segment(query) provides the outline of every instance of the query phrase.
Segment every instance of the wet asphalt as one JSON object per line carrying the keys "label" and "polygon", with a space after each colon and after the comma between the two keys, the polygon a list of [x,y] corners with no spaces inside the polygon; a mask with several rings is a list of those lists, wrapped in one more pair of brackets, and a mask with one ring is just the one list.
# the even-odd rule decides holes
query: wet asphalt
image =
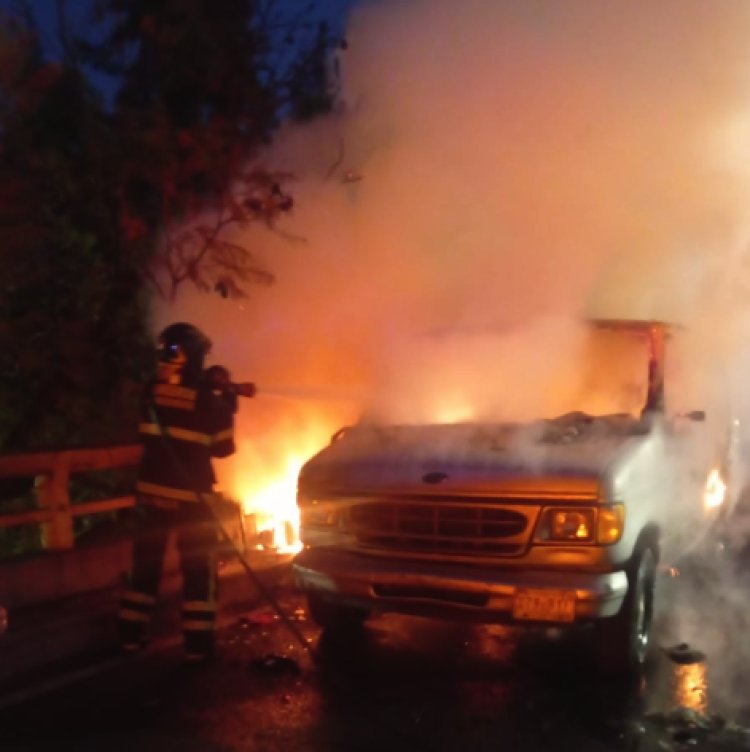
{"label": "wet asphalt", "polygon": [[0,711],[0,750],[79,750],[315,752],[558,750],[599,751],[750,750],[750,580],[743,557],[720,554],[662,569],[658,578],[659,604],[648,668],[640,676],[625,678],[600,677],[593,665],[586,628],[570,633],[549,629],[525,631],[494,625],[474,625],[392,615],[373,617],[359,635],[324,635],[308,618],[303,599],[285,578],[277,593],[292,630],[267,605],[240,615],[221,633],[219,657],[207,666],[184,666],[178,646],[148,652],[131,660],[111,659],[56,687]]}

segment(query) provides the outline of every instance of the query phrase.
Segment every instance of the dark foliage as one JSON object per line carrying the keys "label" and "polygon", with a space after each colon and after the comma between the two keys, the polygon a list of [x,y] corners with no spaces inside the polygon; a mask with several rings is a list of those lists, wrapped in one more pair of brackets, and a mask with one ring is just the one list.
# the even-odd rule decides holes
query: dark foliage
{"label": "dark foliage", "polygon": [[31,34],[21,33],[9,24],[4,32],[17,40],[16,56],[2,74],[3,112],[0,152],[0,286],[0,446],[6,450],[63,444],[127,439],[133,432],[135,396],[143,379],[148,349],[140,269],[144,261],[122,245],[117,227],[117,204],[110,178],[119,150],[93,91],[76,70],[63,65],[42,63]]}
{"label": "dark foliage", "polygon": [[[294,206],[286,176],[251,161],[271,138],[282,116],[308,117],[329,107],[331,94],[324,66],[333,44],[325,28],[307,28],[304,13],[287,19],[274,12],[274,3],[241,0],[91,0],[103,33],[79,40],[61,28],[61,60],[46,61],[29,18],[0,16],[0,433],[0,450],[13,451],[47,446],[127,441],[135,436],[138,395],[152,365],[148,310],[153,289],[171,299],[185,281],[224,296],[245,294],[245,283],[272,283],[274,274],[257,260],[251,248],[232,242],[225,230],[258,221],[271,226]],[[96,69],[119,77],[120,87],[112,105],[104,103],[85,74]]]}
{"label": "dark foliage", "polygon": [[[122,75],[122,85],[115,103],[114,119],[119,143],[128,156],[120,171],[120,226],[126,242],[136,247],[145,244],[156,249],[148,274],[161,296],[173,299],[183,281],[226,295],[242,295],[244,283],[270,283],[274,275],[257,260],[250,247],[226,240],[229,227],[257,222],[273,226],[279,216],[293,207],[285,185],[290,176],[278,174],[256,163],[246,169],[261,148],[269,143],[282,115],[306,117],[327,110],[332,96],[326,77],[326,61],[334,42],[324,26],[312,31],[306,26],[304,13],[288,17],[273,13],[274,3],[249,0],[227,0],[220,4],[206,0],[105,0],[98,5],[101,20],[108,24],[109,33],[100,45],[78,42],[82,57],[91,64]],[[286,49],[293,40],[293,53]]]}

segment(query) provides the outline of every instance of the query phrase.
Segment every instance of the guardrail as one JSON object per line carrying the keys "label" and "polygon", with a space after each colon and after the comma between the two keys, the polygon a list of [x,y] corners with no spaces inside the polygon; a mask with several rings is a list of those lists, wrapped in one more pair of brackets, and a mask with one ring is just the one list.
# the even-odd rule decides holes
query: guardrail
{"label": "guardrail", "polygon": [[136,501],[132,495],[71,504],[69,489],[71,474],[135,466],[140,459],[142,448],[138,444],[89,449],[68,449],[60,451],[26,453],[0,456],[0,478],[33,477],[38,509],[14,514],[0,514],[0,528],[37,524],[42,526],[43,544],[46,550],[68,550],[74,548],[73,518],[77,516],[99,513],[132,507]]}

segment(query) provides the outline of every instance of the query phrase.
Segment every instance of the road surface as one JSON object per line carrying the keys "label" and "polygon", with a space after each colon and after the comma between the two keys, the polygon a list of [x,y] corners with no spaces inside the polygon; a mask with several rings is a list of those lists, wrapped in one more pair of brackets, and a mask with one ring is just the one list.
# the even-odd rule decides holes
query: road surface
{"label": "road surface", "polygon": [[[742,576],[734,570],[661,573],[659,589],[670,616],[660,615],[652,664],[642,678],[626,681],[597,676],[589,656],[586,630],[569,635],[546,629],[528,633],[504,627],[449,623],[386,614],[369,620],[360,636],[323,636],[306,614],[303,600],[286,578],[278,594],[285,612],[312,650],[308,655],[294,635],[267,606],[242,614],[221,633],[219,658],[205,667],[183,666],[176,644],[126,661],[116,658],[81,671],[68,681],[0,710],[0,750],[68,750],[160,752],[377,752],[381,751],[472,752],[572,750],[579,752],[667,752],[671,750],[750,750],[748,672],[750,661]],[[677,641],[690,639],[679,649],[670,651]]]}

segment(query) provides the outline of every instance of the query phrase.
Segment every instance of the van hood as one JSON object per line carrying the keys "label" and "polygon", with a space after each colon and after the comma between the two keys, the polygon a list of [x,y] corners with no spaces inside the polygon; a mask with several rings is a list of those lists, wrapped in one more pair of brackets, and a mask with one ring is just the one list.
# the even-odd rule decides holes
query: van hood
{"label": "van hood", "polygon": [[628,415],[591,416],[581,413],[570,413],[557,418],[525,424],[487,423],[392,426],[357,425],[344,431],[304,466],[299,477],[299,492],[309,497],[319,495],[366,495],[395,492],[412,495],[482,495],[503,489],[508,492],[540,490],[563,483],[566,491],[574,495],[596,496],[600,480],[611,465],[637,449],[651,434],[651,422]]}

